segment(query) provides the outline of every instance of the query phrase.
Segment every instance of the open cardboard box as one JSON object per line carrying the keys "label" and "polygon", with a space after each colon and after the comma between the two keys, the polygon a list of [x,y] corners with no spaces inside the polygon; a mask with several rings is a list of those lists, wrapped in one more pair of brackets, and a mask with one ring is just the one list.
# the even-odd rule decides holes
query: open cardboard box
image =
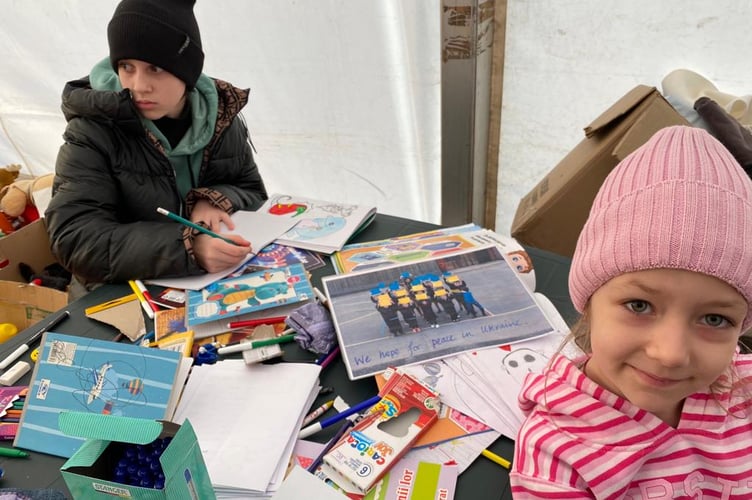
{"label": "open cardboard box", "polygon": [[28,264],[36,272],[40,272],[48,265],[56,261],[51,252],[44,218],[41,218],[6,236],[0,238],[0,322],[8,322],[14,324],[20,331],[43,319],[53,312],[63,308],[68,302],[68,293],[50,288],[31,285],[25,283],[17,265],[22,262]]}
{"label": "open cardboard box", "polygon": [[[86,439],[78,450],[61,466],[61,473],[73,497],[85,499],[122,497],[137,500],[155,500],[212,499],[216,498],[195,433],[188,419],[181,425],[172,422],[78,412],[63,412],[59,418],[59,427],[65,434],[82,437]],[[164,478],[164,487],[159,489],[115,482],[113,477],[127,445],[146,445],[166,436],[172,439],[158,458]]]}
{"label": "open cardboard box", "polygon": [[631,90],[585,128],[585,138],[550,171],[519,203],[511,228],[511,235],[524,244],[565,256],[572,256],[580,232],[587,218],[594,198],[608,173],[625,157],[644,143],[658,130],[673,125],[688,125],[687,121],[665,100],[655,87],[640,85]]}

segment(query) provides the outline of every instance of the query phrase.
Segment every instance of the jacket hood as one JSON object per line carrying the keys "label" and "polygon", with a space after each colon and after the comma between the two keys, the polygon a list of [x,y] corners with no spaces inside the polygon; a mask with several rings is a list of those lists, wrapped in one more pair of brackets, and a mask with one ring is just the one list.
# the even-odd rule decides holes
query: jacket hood
{"label": "jacket hood", "polygon": [[214,81],[204,74],[200,75],[194,89],[188,92],[187,99],[191,114],[191,126],[178,145],[173,149],[169,143],[152,121],[141,117],[131,102],[129,91],[123,89],[118,76],[110,64],[109,58],[105,58],[93,67],[89,78],[91,89],[108,93],[126,94],[130,107],[145,127],[158,138],[168,155],[190,155],[204,148],[208,143],[214,134],[218,107],[218,93]]}
{"label": "jacket hood", "polygon": [[128,90],[100,92],[92,92],[89,76],[66,83],[63,91],[61,107],[65,120],[69,122],[75,118],[83,117],[102,122],[116,123],[122,128],[133,133],[144,130],[140,117],[130,98]]}

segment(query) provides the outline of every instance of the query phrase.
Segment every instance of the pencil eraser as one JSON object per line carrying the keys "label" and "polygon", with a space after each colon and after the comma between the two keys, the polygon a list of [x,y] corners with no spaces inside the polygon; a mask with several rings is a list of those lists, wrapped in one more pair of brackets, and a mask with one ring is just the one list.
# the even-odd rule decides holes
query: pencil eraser
{"label": "pencil eraser", "polygon": [[30,364],[24,361],[19,361],[0,376],[0,384],[6,386],[10,386],[17,382],[19,379],[29,371],[31,367]]}

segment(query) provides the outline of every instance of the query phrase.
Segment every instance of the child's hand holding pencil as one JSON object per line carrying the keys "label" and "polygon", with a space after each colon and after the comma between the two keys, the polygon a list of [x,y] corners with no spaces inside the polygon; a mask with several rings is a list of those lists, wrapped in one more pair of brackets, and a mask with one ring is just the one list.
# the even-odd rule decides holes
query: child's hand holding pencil
{"label": "child's hand holding pencil", "polygon": [[196,237],[193,242],[193,251],[199,265],[208,272],[219,272],[240,265],[252,250],[251,243],[241,236],[232,234],[221,235],[209,229],[175,214],[163,208],[159,207],[157,211],[171,219],[211,237],[209,238]]}

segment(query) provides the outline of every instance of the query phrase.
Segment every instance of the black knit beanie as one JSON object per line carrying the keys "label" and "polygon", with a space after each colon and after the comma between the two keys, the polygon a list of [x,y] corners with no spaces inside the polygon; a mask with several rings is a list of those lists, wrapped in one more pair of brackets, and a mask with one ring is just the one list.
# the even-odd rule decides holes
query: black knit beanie
{"label": "black knit beanie", "polygon": [[194,0],[122,0],[118,5],[108,26],[107,33],[110,52],[109,58],[114,71],[118,71],[118,62],[123,59],[135,59],[150,63],[171,73],[183,81],[190,90],[194,87],[202,71],[204,58],[198,25],[193,12]]}

